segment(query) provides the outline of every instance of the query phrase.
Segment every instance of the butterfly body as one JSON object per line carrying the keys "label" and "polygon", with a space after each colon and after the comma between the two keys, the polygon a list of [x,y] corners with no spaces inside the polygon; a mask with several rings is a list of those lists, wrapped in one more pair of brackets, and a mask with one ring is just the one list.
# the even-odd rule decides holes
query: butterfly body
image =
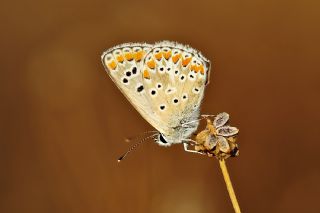
{"label": "butterfly body", "polygon": [[117,46],[110,49],[103,53],[102,58],[102,62],[105,67],[107,72],[113,81],[128,100],[142,116],[146,120],[159,132],[156,142],[160,145],[167,146],[174,144],[181,143],[192,135],[196,130],[199,123],[197,120],[200,114],[200,106],[203,98],[205,87],[208,83],[210,67],[210,62],[197,51],[189,47],[173,42],[163,41],[153,45],[138,43],[130,43]]}

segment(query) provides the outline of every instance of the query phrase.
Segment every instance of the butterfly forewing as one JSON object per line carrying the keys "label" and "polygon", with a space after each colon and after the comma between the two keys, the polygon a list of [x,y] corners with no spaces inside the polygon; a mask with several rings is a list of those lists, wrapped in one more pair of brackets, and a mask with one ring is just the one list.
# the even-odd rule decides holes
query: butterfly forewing
{"label": "butterfly forewing", "polygon": [[112,48],[103,53],[102,58],[102,62],[107,72],[113,81],[116,85],[129,101],[142,116],[151,124],[155,122],[155,118],[149,104],[145,87],[144,87],[142,79],[141,70],[143,66],[143,62],[146,55],[151,49],[153,45],[145,44],[139,44],[130,43],[126,44],[123,44]]}

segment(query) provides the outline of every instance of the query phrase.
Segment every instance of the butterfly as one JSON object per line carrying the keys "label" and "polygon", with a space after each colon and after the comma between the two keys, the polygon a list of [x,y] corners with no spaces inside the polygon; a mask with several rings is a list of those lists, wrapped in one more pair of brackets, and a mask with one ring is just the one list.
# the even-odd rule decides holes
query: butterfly
{"label": "butterfly", "polygon": [[196,131],[199,124],[200,106],[204,95],[205,87],[209,84],[210,68],[210,61],[203,56],[200,52],[186,45],[168,41],[162,41],[154,44],[140,43],[127,43],[116,46],[109,49],[102,54],[101,59],[106,71],[114,83],[142,117],[156,129],[155,142],[162,146],[168,146],[175,144],[183,143],[186,151],[188,151],[188,142],[191,135]]}

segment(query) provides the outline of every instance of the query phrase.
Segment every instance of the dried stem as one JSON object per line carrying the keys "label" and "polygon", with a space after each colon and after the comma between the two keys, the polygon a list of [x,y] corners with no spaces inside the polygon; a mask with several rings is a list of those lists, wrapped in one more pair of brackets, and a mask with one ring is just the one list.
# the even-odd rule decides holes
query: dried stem
{"label": "dried stem", "polygon": [[222,160],[219,160],[220,167],[222,171],[223,175],[227,188],[232,204],[235,211],[235,213],[241,213],[239,204],[238,203],[230,178],[226,165],[226,163],[224,159],[220,159]]}

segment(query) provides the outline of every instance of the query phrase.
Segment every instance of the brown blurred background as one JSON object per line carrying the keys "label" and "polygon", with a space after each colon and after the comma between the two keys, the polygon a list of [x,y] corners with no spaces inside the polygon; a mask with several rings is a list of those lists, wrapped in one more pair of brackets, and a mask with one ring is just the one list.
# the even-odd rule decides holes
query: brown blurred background
{"label": "brown blurred background", "polygon": [[115,161],[131,145],[124,142],[123,138],[152,129],[130,105],[105,73],[100,61],[100,55],[106,49],[119,43],[145,41],[150,43],[166,39],[188,44],[202,51],[213,63],[211,83],[207,88],[202,112],[213,114],[224,111],[231,114],[231,124],[240,128],[240,157],[227,160],[231,176],[243,212],[320,212],[319,200],[320,188],[319,152],[320,148],[319,135],[320,109],[319,28],[320,12],[319,1],[264,1],[260,0],[194,1],[87,1],[63,0],[49,1],[3,1],[0,11],[1,32],[0,47],[1,80],[0,213],[85,212],[146,212],[159,213],[165,212],[186,213],[233,212],[223,180],[216,160],[184,152],[182,146],[178,145],[168,148],[160,147],[153,142],[145,143],[120,164]]}

